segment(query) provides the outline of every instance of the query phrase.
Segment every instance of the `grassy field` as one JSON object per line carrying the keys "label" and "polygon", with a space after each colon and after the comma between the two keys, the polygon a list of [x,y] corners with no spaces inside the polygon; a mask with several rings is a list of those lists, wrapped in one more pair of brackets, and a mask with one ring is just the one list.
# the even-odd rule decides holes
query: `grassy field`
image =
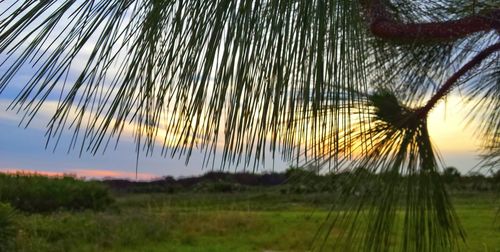
{"label": "grassy field", "polygon": [[[50,214],[19,214],[18,219],[20,230],[16,243],[20,251],[251,251],[307,251],[319,226],[327,214],[330,200],[328,194],[284,195],[274,191],[267,190],[242,193],[193,193],[125,195],[118,196],[114,205],[106,211],[98,212],[90,211],[80,212],[62,211]],[[498,205],[493,194],[474,194],[454,195],[457,211],[467,232],[468,242],[464,247],[464,251],[500,251],[500,220],[496,219]],[[332,238],[326,244],[325,252],[332,249]]]}

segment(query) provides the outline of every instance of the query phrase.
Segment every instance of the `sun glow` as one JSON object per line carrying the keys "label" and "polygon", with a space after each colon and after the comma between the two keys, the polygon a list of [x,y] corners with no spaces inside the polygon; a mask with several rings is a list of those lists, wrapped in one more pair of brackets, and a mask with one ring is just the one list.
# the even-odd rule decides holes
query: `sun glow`
{"label": "sun glow", "polygon": [[476,151],[479,147],[480,140],[475,136],[474,131],[477,127],[477,122],[470,122],[468,125],[466,117],[468,111],[464,103],[464,99],[456,95],[451,95],[444,101],[440,102],[436,108],[430,113],[428,121],[429,132],[434,143],[441,152],[446,153],[470,153]]}

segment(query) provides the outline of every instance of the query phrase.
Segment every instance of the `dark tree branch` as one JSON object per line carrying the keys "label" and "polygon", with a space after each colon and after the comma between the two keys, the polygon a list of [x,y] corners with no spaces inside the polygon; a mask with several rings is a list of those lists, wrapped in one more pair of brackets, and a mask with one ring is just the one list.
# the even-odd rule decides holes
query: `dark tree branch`
{"label": "dark tree branch", "polygon": [[371,32],[377,37],[384,39],[395,40],[423,41],[448,40],[452,40],[459,39],[477,32],[495,30],[500,31],[500,9],[496,9],[485,13],[474,15],[451,21],[423,23],[400,23],[395,21],[387,11],[385,5],[379,0],[369,0],[367,5],[368,9],[367,13],[369,19]]}
{"label": "dark tree branch", "polygon": [[500,43],[497,43],[491,46],[490,46],[482,51],[473,58],[466,64],[463,66],[448,79],[426,104],[424,107],[420,108],[417,112],[419,117],[423,116],[427,116],[430,110],[435,106],[437,102],[450,92],[454,85],[463,75],[472,69],[477,66],[485,59],[492,54],[500,50]]}
{"label": "dark tree branch", "polygon": [[[456,20],[439,22],[419,23],[402,23],[395,21],[382,2],[382,0],[366,0],[364,4],[368,18],[371,32],[377,37],[387,40],[420,41],[453,40],[465,37],[474,33],[495,30],[500,32],[500,9],[495,9],[486,13],[473,15]],[[427,117],[428,113],[436,104],[441,99],[448,94],[460,78],[466,73],[478,65],[491,54],[500,50],[500,43],[496,43],[482,51],[473,58],[449,78],[426,104],[415,112],[419,118]]]}

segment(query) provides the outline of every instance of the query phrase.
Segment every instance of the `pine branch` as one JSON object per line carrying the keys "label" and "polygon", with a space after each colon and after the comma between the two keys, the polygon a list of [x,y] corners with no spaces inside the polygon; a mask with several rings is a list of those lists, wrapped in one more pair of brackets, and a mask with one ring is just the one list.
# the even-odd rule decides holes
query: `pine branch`
{"label": "pine branch", "polygon": [[494,53],[500,50],[500,43],[497,43],[491,46],[490,46],[482,51],[473,58],[461,68],[450,77],[441,87],[426,104],[424,107],[420,108],[417,112],[420,118],[426,117],[431,109],[435,106],[437,102],[450,92],[451,90],[460,78],[469,71],[480,64],[484,60],[489,56]]}
{"label": "pine branch", "polygon": [[415,23],[402,23],[395,21],[384,5],[381,0],[370,0],[366,6],[370,29],[374,36],[384,39],[412,41],[447,40],[455,40],[479,32],[495,30],[500,31],[500,9],[495,9],[484,13],[472,15],[456,20],[445,21],[441,22]]}

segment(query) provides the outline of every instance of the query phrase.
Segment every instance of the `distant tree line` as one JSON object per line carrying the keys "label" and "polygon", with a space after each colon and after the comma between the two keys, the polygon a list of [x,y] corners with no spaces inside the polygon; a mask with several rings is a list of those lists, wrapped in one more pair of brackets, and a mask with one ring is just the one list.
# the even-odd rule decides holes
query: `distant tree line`
{"label": "distant tree line", "polygon": [[[198,176],[175,178],[170,176],[148,181],[133,181],[121,179],[106,179],[102,181],[114,191],[121,193],[151,193],[155,192],[172,193],[185,191],[206,192],[218,192],[229,193],[250,190],[254,188],[273,187],[284,193],[305,193],[334,192],[344,194],[357,194],[376,193],[381,184],[385,183],[379,173],[375,174],[362,167],[339,172],[323,173],[311,166],[303,167],[296,167],[292,166],[283,172],[261,173],[263,174],[241,172],[237,173],[221,172],[211,172]],[[473,172],[463,175],[454,167],[447,167],[442,173],[441,178],[452,191],[500,191],[500,170],[487,176],[478,172]],[[405,175],[400,175],[401,179],[405,179]],[[364,183],[359,183],[360,179]]]}
{"label": "distant tree line", "polygon": [[243,191],[253,187],[265,187],[276,186],[284,184],[287,179],[285,173],[266,173],[262,174],[250,173],[209,172],[203,175],[199,176],[175,178],[169,176],[149,181],[133,181],[122,179],[106,179],[101,182],[110,187],[113,191],[121,193],[146,193],[159,192],[172,193],[182,191],[218,192],[230,192]]}

